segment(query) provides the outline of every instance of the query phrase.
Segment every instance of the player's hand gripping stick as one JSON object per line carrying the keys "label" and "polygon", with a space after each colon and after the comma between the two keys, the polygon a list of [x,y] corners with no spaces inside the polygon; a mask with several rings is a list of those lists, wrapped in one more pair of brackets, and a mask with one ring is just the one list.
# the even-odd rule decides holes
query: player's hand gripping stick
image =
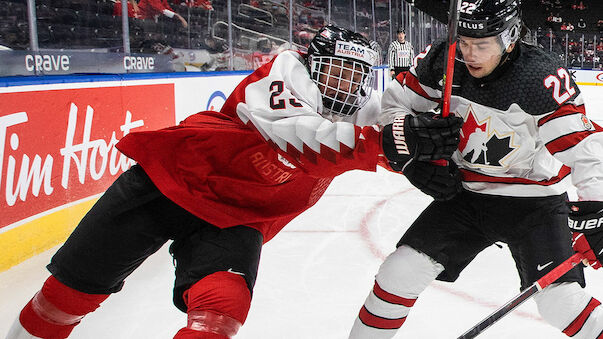
{"label": "player's hand gripping stick", "polygon": [[403,169],[404,167],[411,159],[421,161],[430,161],[440,159],[449,159],[458,146],[460,129],[463,121],[461,118],[452,116],[447,118],[444,118],[433,113],[423,113],[418,115],[404,115],[396,116],[393,123],[385,126],[382,132],[382,146],[385,156],[392,164],[393,168]]}

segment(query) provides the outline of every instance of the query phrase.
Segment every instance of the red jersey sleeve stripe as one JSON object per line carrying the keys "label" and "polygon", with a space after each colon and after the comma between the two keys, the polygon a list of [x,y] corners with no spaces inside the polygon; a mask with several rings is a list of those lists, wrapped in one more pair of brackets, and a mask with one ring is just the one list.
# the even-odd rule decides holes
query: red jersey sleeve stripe
{"label": "red jersey sleeve stripe", "polygon": [[428,100],[440,103],[440,98],[434,98],[429,96],[421,86],[417,78],[410,72],[408,72],[405,77],[405,82],[406,86],[414,92]]}
{"label": "red jersey sleeve stripe", "polygon": [[571,337],[578,333],[581,329],[594,309],[601,304],[598,300],[592,298],[588,304],[584,309],[572,323],[567,327],[563,331],[563,333],[570,337]]}
{"label": "red jersey sleeve stripe", "polygon": [[371,313],[363,306],[360,311],[359,318],[363,324],[370,327],[382,329],[398,329],[402,326],[406,319],[406,317],[401,318],[397,319],[390,319],[377,316]]}
{"label": "red jersey sleeve stripe", "polygon": [[585,138],[595,132],[593,131],[582,131],[580,132],[576,132],[564,135],[560,137],[550,141],[545,145],[551,154],[555,154],[555,153],[564,151],[576,145]]}
{"label": "red jersey sleeve stripe", "polygon": [[395,78],[402,86],[404,84],[404,80],[408,72],[406,71],[402,72],[400,72]]}
{"label": "red jersey sleeve stripe", "polygon": [[373,293],[380,299],[389,303],[393,304],[402,305],[408,307],[412,307],[417,299],[411,299],[400,297],[385,291],[379,286],[376,281],[373,289]]}
{"label": "red jersey sleeve stripe", "polygon": [[577,106],[572,104],[568,104],[562,106],[558,109],[552,113],[538,120],[538,127],[542,126],[549,121],[554,119],[569,115],[578,114],[585,114],[585,106],[581,105]]}
{"label": "red jersey sleeve stripe", "polygon": [[536,181],[523,178],[501,177],[490,176],[473,172],[465,169],[460,169],[463,176],[463,181],[472,182],[485,182],[496,183],[519,184],[528,184],[545,186],[549,186],[559,182],[571,173],[571,168],[565,165],[561,167],[561,168],[557,176],[551,178],[551,179],[539,181]]}

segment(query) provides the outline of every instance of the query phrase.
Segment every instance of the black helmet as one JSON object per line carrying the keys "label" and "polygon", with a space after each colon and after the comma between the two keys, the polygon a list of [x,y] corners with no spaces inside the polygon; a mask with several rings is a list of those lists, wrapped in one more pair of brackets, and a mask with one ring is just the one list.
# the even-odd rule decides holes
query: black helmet
{"label": "black helmet", "polygon": [[[308,47],[307,63],[311,79],[316,83],[321,93],[323,105],[323,114],[333,114],[341,116],[348,116],[353,114],[368,101],[371,94],[373,73],[371,67],[375,65],[378,55],[376,51],[372,49],[369,40],[360,34],[349,30],[332,25],[328,25],[319,30]],[[338,78],[338,88],[332,88],[328,79]],[[351,84],[345,88],[345,84]]]}
{"label": "black helmet", "polygon": [[521,25],[521,19],[520,0],[468,0],[462,2],[460,10],[457,34],[473,38],[480,38],[501,35],[503,44],[505,48],[512,43],[516,42],[519,36]]}

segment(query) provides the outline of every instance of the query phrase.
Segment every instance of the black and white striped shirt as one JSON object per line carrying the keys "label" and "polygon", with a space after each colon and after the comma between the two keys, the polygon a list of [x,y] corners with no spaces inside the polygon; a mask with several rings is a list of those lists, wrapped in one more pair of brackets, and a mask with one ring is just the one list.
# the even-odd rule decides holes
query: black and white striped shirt
{"label": "black and white striped shirt", "polygon": [[396,40],[391,43],[388,50],[388,61],[390,69],[392,69],[395,67],[411,67],[414,57],[414,50],[412,44],[406,40],[403,44]]}

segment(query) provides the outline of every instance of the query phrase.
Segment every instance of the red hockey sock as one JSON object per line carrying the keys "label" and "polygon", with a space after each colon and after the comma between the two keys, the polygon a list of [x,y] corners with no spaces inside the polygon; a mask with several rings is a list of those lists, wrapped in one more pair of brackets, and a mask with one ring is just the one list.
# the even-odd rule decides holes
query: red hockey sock
{"label": "red hockey sock", "polygon": [[188,322],[187,327],[182,329],[175,335],[174,339],[228,339],[235,335],[246,318],[250,307],[251,295],[244,278],[240,275],[227,272],[217,272],[202,279],[188,289],[183,295],[184,300],[187,306]]}
{"label": "red hockey sock", "polygon": [[199,332],[199,331],[187,328],[181,328],[176,334],[174,338],[181,339],[230,339],[230,337],[223,335],[214,333],[204,332]]}
{"label": "red hockey sock", "polygon": [[84,315],[93,311],[99,307],[101,302],[105,300],[109,295],[89,294],[77,291],[61,283],[51,275],[46,281],[41,289],[29,302],[20,313],[19,320],[22,326],[32,335],[38,337],[52,339],[67,338],[75,326],[80,322]]}

